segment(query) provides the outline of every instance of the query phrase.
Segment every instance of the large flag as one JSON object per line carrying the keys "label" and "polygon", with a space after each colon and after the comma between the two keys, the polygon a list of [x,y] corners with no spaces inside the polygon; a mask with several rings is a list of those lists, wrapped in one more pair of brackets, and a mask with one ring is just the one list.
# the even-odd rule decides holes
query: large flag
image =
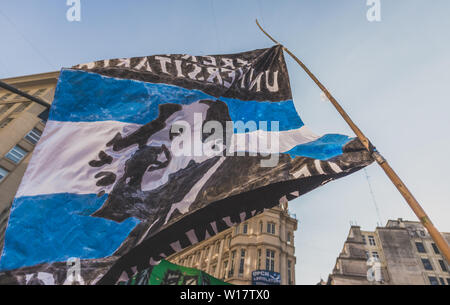
{"label": "large flag", "polygon": [[337,134],[317,135],[307,128],[297,113],[292,98],[288,74],[281,46],[236,54],[210,56],[166,55],[98,61],[62,70],[60,76],[48,122],[15,198],[7,229],[4,249],[0,262],[0,282],[61,284],[67,280],[67,270],[74,257],[79,259],[80,275],[86,284],[123,282],[172,254],[208,238],[283,202],[291,200],[333,180],[350,174],[370,164],[373,160],[358,140]]}

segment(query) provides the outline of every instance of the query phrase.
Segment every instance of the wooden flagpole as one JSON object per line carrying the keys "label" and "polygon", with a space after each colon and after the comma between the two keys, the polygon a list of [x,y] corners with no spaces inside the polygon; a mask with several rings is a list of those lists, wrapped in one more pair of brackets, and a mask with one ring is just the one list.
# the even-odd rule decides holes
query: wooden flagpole
{"label": "wooden flagpole", "polygon": [[276,44],[282,46],[284,51],[285,51],[298,63],[310,77],[319,87],[357,136],[364,146],[372,155],[372,156],[381,167],[398,190],[424,226],[428,231],[433,240],[436,244],[450,265],[450,248],[447,242],[442,235],[433,224],[426,213],[404,183],[379,152],[373,147],[368,139],[353,121],[337,101],[326,88],[304,64],[304,63],[285,47],[277,41],[263,29],[257,19],[256,21],[257,25],[264,34]]}

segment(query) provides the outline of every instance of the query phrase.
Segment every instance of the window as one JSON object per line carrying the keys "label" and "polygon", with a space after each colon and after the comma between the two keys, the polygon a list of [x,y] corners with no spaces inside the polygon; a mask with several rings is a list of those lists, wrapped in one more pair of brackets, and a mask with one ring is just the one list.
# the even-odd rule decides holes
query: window
{"label": "window", "polygon": [[239,226],[238,224],[235,228],[235,235],[238,235],[240,233],[239,230]]}
{"label": "window", "polygon": [[368,236],[369,242],[370,245],[372,246],[376,246],[376,244],[374,236]]}
{"label": "window", "polygon": [[2,105],[0,108],[0,114],[3,114],[7,112],[14,104],[5,104],[7,105]]}
{"label": "window", "polygon": [[447,278],[447,284],[450,285],[450,278]]}
{"label": "window", "polygon": [[[20,100],[25,98],[20,95],[14,95],[16,96],[12,99],[15,100]],[[31,90],[24,90],[23,92],[28,94],[30,91]]]}
{"label": "window", "polygon": [[425,247],[424,246],[422,242],[416,242],[415,244],[418,252],[421,253],[426,253]]}
{"label": "window", "polygon": [[422,262],[425,269],[426,270],[433,270],[433,268],[430,261],[427,259],[421,259]]}
{"label": "window", "polygon": [[231,258],[230,266],[229,277],[232,277],[234,274],[234,269],[235,261],[236,251],[232,251]]}
{"label": "window", "polygon": [[6,158],[17,164],[21,162],[24,157],[26,156],[27,152],[18,146],[15,146],[6,156]]}
{"label": "window", "polygon": [[231,241],[232,239],[230,235],[228,238],[228,249],[231,245]]}
{"label": "window", "polygon": [[0,168],[0,183],[9,173],[9,171],[1,167]]}
{"label": "window", "polygon": [[9,98],[12,94],[13,93],[8,93],[0,97],[0,101],[2,101],[8,99],[8,96]]}
{"label": "window", "polygon": [[42,135],[41,131],[35,128],[32,129],[25,137],[25,139],[34,144],[38,144],[37,143],[40,139]]}
{"label": "window", "polygon": [[263,233],[263,222],[262,221],[258,224],[260,224],[260,233]]}
{"label": "window", "polygon": [[439,278],[441,285],[446,285],[444,279],[443,278]]}
{"label": "window", "polygon": [[366,240],[365,235],[362,235],[362,240],[365,245],[367,244]]}
{"label": "window", "polygon": [[428,276],[431,285],[439,285],[439,283],[436,277],[429,276],[429,278]]}
{"label": "window", "polygon": [[369,259],[370,257],[370,255],[369,251],[365,251],[366,259]]}
{"label": "window", "polygon": [[5,127],[12,121],[14,120],[11,118],[7,118],[3,120],[0,123],[0,129],[1,129]]}
{"label": "window", "polygon": [[438,248],[435,243],[432,243],[432,247],[435,253],[436,254],[440,254],[440,252]]}
{"label": "window", "polygon": [[266,270],[274,272],[275,258],[275,251],[271,250],[267,250],[266,253]]}
{"label": "window", "polygon": [[447,272],[448,270],[448,269],[444,261],[443,260],[439,260],[439,263],[443,272]]}
{"label": "window", "polygon": [[247,234],[248,232],[248,225],[246,222],[243,226],[243,234]]}
{"label": "window", "polygon": [[260,249],[258,249],[257,254],[257,270],[261,270],[261,262],[262,250]]}
{"label": "window", "polygon": [[272,234],[276,235],[275,234],[275,223],[267,223],[267,233]]}
{"label": "window", "polygon": [[43,94],[43,93],[48,89],[45,88],[37,90],[34,94],[35,96],[39,96]]}
{"label": "window", "polygon": [[372,251],[372,257],[378,259],[379,259],[379,255],[378,252],[374,251],[373,253]]}
{"label": "window", "polygon": [[245,260],[246,251],[243,249],[242,248],[241,253],[239,268],[239,275],[242,276],[244,272]]}
{"label": "window", "polygon": [[291,242],[291,234],[289,231],[287,234],[287,243],[290,244]]}
{"label": "window", "polygon": [[26,109],[30,104],[29,102],[23,102],[15,109],[14,109],[13,113],[19,113]]}
{"label": "window", "polygon": [[288,285],[292,285],[293,284],[292,281],[292,263],[289,259],[287,263],[288,267],[287,265],[288,271],[287,269],[288,277]]}

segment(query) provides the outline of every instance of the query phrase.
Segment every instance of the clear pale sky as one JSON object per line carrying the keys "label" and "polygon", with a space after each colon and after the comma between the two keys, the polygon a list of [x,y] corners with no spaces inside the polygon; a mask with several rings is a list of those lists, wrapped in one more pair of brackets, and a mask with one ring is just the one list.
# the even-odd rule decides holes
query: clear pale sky
{"label": "clear pale sky", "polygon": [[[254,22],[257,17],[269,32],[298,55],[324,83],[401,176],[440,230],[450,232],[450,138],[450,97],[450,2],[446,0],[381,0],[381,22],[368,23],[366,0],[278,0],[215,1],[211,0],[157,1],[129,0],[125,1],[81,0],[81,22],[67,22],[66,16],[67,7],[64,0],[0,0],[0,78],[53,71],[76,64],[100,59],[174,53],[201,55],[238,52],[271,46],[271,42],[259,32]],[[353,221],[367,230],[373,230],[379,221],[366,177],[363,171],[327,185],[291,202],[290,209],[299,218],[299,228],[296,234],[296,279],[298,284],[315,284],[330,273]],[[303,120],[316,133],[353,134],[331,105],[321,99],[320,90],[290,58],[286,57],[296,106]],[[389,218],[417,219],[378,166],[373,165],[366,169],[380,210],[383,226]]]}

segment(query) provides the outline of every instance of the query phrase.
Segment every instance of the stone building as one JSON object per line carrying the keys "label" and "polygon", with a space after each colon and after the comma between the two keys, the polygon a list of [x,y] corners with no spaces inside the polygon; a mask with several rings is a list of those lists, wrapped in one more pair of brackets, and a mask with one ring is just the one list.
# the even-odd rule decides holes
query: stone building
{"label": "stone building", "polygon": [[[337,259],[333,272],[329,277],[327,284],[334,285],[367,285],[372,284],[403,285],[450,285],[449,265],[425,229],[420,222],[399,220],[389,220],[385,227],[379,227],[374,231],[363,231],[357,226],[352,226],[342,251]],[[380,281],[368,280],[368,269],[374,270],[374,261],[378,261]],[[450,242],[450,233],[443,233],[444,237]]]}
{"label": "stone building", "polygon": [[297,228],[297,219],[288,212],[287,203],[266,211],[239,225],[224,231],[209,239],[175,254],[169,257],[168,260],[179,265],[196,268],[231,284],[252,285],[252,272],[259,270],[273,271],[281,274],[281,285],[295,285],[295,269],[296,261],[294,243],[294,233]]}
{"label": "stone building", "polygon": [[[45,125],[38,116],[46,109],[42,106],[10,92],[0,89],[0,253],[3,246],[4,240],[4,236],[9,215],[11,204],[19,186],[28,164],[35,146],[40,138]],[[53,101],[54,92],[59,74],[59,72],[54,72],[13,78],[3,79],[2,81],[26,92],[31,95],[36,96],[50,103]]]}

